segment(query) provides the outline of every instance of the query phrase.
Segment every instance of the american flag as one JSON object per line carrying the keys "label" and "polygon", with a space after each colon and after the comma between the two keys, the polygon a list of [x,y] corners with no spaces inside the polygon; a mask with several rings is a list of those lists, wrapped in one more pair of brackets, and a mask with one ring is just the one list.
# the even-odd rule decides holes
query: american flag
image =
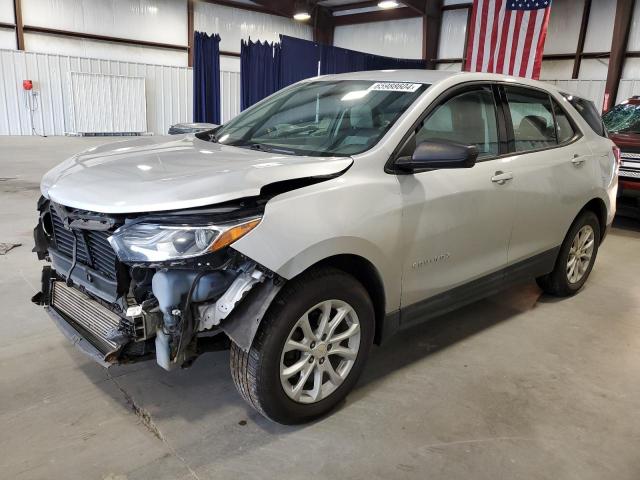
{"label": "american flag", "polygon": [[540,73],[542,57],[551,5],[551,0],[474,0],[468,37],[467,54],[465,70],[498,73],[537,79]]}

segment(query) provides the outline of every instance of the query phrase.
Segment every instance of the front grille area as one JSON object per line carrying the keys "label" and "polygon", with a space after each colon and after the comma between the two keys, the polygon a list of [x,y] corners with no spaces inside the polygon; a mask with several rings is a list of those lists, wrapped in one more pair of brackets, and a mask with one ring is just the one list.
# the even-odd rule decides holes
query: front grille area
{"label": "front grille area", "polygon": [[80,230],[71,231],[65,228],[62,220],[53,207],[50,210],[53,227],[53,234],[57,250],[63,255],[71,259],[73,257],[74,235],[77,241],[77,261],[96,270],[111,280],[116,280],[116,271],[117,257],[107,239],[111,234],[106,231]]}
{"label": "front grille area", "polygon": [[118,330],[121,321],[121,317],[76,289],[68,286],[63,282],[56,281],[52,283],[51,300],[51,305],[59,312],[65,315],[75,326],[79,326],[87,334],[87,339],[104,354],[117,350],[120,346],[111,339]]}

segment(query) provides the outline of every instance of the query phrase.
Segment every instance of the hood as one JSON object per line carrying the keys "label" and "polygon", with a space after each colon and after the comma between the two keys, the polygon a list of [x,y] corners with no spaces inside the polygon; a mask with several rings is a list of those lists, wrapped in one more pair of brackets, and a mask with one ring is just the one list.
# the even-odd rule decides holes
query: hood
{"label": "hood", "polygon": [[609,136],[612,141],[623,151],[640,152],[640,134],[628,133],[610,133]]}
{"label": "hood", "polygon": [[262,187],[278,181],[335,174],[347,169],[353,162],[350,157],[311,157],[276,154],[223,145],[202,140],[192,135],[172,137],[145,137],[94,147],[72,157],[45,174],[41,184],[42,194],[54,202],[70,207],[102,213],[135,213],[195,208],[259,194]]}

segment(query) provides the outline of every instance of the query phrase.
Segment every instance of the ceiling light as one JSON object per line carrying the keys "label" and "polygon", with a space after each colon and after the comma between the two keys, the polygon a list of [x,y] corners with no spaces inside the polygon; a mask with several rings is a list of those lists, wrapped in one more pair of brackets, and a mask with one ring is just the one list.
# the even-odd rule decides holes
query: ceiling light
{"label": "ceiling light", "polygon": [[298,12],[293,15],[293,18],[298,21],[304,21],[309,20],[311,16],[310,15],[308,12]]}
{"label": "ceiling light", "polygon": [[378,2],[378,7],[384,9],[388,9],[395,8],[399,6],[399,2],[392,0],[383,0]]}
{"label": "ceiling light", "polygon": [[305,21],[311,18],[309,5],[307,1],[301,0],[297,0],[294,5],[294,13],[293,18],[298,21]]}

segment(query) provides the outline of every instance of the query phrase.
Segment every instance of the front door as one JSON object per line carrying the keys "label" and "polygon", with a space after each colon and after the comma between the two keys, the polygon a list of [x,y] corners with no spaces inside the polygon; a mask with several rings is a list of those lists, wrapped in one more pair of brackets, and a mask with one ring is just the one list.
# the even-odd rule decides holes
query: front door
{"label": "front door", "polygon": [[[501,278],[501,270],[506,267],[508,246],[514,215],[514,202],[512,186],[506,171],[508,167],[500,156],[501,150],[499,128],[501,124],[493,86],[475,84],[455,91],[430,112],[401,150],[401,155],[411,152],[415,145],[428,140],[446,140],[459,143],[476,145],[479,151],[477,163],[471,168],[434,170],[398,177],[403,200],[403,236],[405,240],[401,302],[403,310],[401,317],[402,324],[419,322],[426,312],[421,312],[421,305],[428,307],[428,299],[438,300],[438,294],[463,285],[471,285],[470,296],[491,288],[491,283]],[[458,290],[461,296],[468,294]]]}

